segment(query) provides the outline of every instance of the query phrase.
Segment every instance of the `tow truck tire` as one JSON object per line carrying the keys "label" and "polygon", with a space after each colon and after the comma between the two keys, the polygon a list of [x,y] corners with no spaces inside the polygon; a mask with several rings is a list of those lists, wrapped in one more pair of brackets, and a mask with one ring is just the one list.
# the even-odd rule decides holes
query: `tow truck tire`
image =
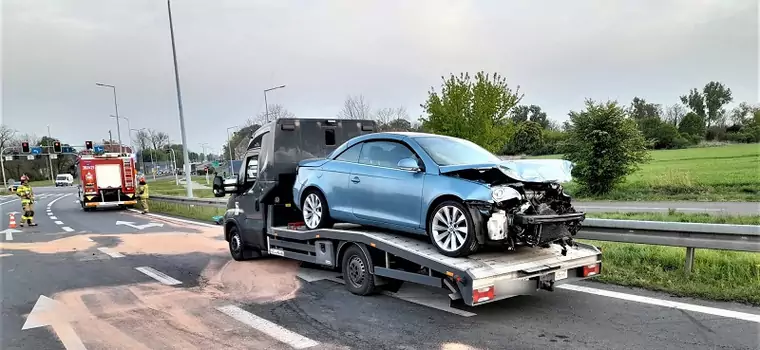
{"label": "tow truck tire", "polygon": [[249,260],[254,257],[254,255],[250,247],[246,246],[243,240],[239,230],[237,226],[233,225],[229,230],[229,234],[230,238],[228,244],[231,255],[234,260],[238,261],[242,261]]}
{"label": "tow truck tire", "polygon": [[342,264],[342,273],[346,288],[353,294],[364,296],[374,293],[376,288],[374,280],[374,276],[370,273],[371,261],[365,255],[361,248],[355,245],[348,247],[343,255]]}
{"label": "tow truck tire", "polygon": [[[465,257],[477,251],[478,247],[478,243],[475,234],[475,225],[470,213],[464,205],[458,201],[450,200],[446,200],[433,208],[432,213],[428,219],[427,226],[428,234],[432,243],[441,254],[451,257]],[[443,238],[443,242],[439,243],[436,239],[436,232],[434,232],[434,226],[450,227],[454,230],[465,227],[467,232],[461,244],[455,244],[455,248],[448,247],[445,250],[442,244],[446,243],[446,238]],[[452,215],[458,218],[462,215],[464,216],[464,221],[459,221],[458,224],[451,222],[439,222],[442,220],[436,216],[440,213],[444,221],[449,221]],[[456,234],[456,231],[450,231],[450,235]],[[462,227],[463,224],[467,226]]]}

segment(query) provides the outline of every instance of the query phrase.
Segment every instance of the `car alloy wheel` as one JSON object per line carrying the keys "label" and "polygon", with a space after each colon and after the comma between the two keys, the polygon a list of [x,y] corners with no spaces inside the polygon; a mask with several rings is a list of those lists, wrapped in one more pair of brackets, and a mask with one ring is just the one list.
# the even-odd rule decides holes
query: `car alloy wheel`
{"label": "car alloy wheel", "polygon": [[320,225],[322,218],[323,213],[323,209],[322,202],[319,197],[316,193],[309,193],[306,198],[303,205],[303,216],[306,226],[310,229],[315,229]]}
{"label": "car alloy wheel", "polygon": [[440,208],[434,215],[432,222],[431,229],[434,242],[439,248],[447,252],[454,252],[459,250],[467,243],[469,232],[468,221],[463,211],[456,207],[451,205],[447,205]]}

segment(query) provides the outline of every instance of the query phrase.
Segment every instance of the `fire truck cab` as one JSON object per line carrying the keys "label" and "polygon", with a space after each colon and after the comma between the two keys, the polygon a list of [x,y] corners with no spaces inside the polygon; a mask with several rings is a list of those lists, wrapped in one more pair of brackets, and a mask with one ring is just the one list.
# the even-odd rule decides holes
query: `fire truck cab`
{"label": "fire truck cab", "polygon": [[80,204],[85,211],[95,210],[99,207],[111,207],[116,206],[122,208],[133,207],[137,202],[135,193],[136,189],[136,174],[135,159],[128,154],[118,153],[104,153],[102,154],[81,154],[78,160],[78,174],[80,178],[79,197]]}

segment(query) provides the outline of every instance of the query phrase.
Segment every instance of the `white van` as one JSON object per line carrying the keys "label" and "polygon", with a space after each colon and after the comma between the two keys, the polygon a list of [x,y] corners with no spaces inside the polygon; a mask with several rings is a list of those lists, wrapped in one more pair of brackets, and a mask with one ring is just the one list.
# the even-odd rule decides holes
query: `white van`
{"label": "white van", "polygon": [[56,187],[63,186],[72,186],[73,184],[73,176],[70,174],[58,174],[55,180],[55,183]]}

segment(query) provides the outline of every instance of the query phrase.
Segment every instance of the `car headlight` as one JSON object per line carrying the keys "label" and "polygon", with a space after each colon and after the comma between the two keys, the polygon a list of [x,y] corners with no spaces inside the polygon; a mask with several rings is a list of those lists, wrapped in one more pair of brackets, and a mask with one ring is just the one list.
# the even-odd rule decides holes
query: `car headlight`
{"label": "car headlight", "polygon": [[497,202],[500,202],[513,199],[518,199],[522,197],[521,193],[515,189],[511,187],[505,186],[501,186],[499,187],[495,187],[491,189],[492,199]]}

